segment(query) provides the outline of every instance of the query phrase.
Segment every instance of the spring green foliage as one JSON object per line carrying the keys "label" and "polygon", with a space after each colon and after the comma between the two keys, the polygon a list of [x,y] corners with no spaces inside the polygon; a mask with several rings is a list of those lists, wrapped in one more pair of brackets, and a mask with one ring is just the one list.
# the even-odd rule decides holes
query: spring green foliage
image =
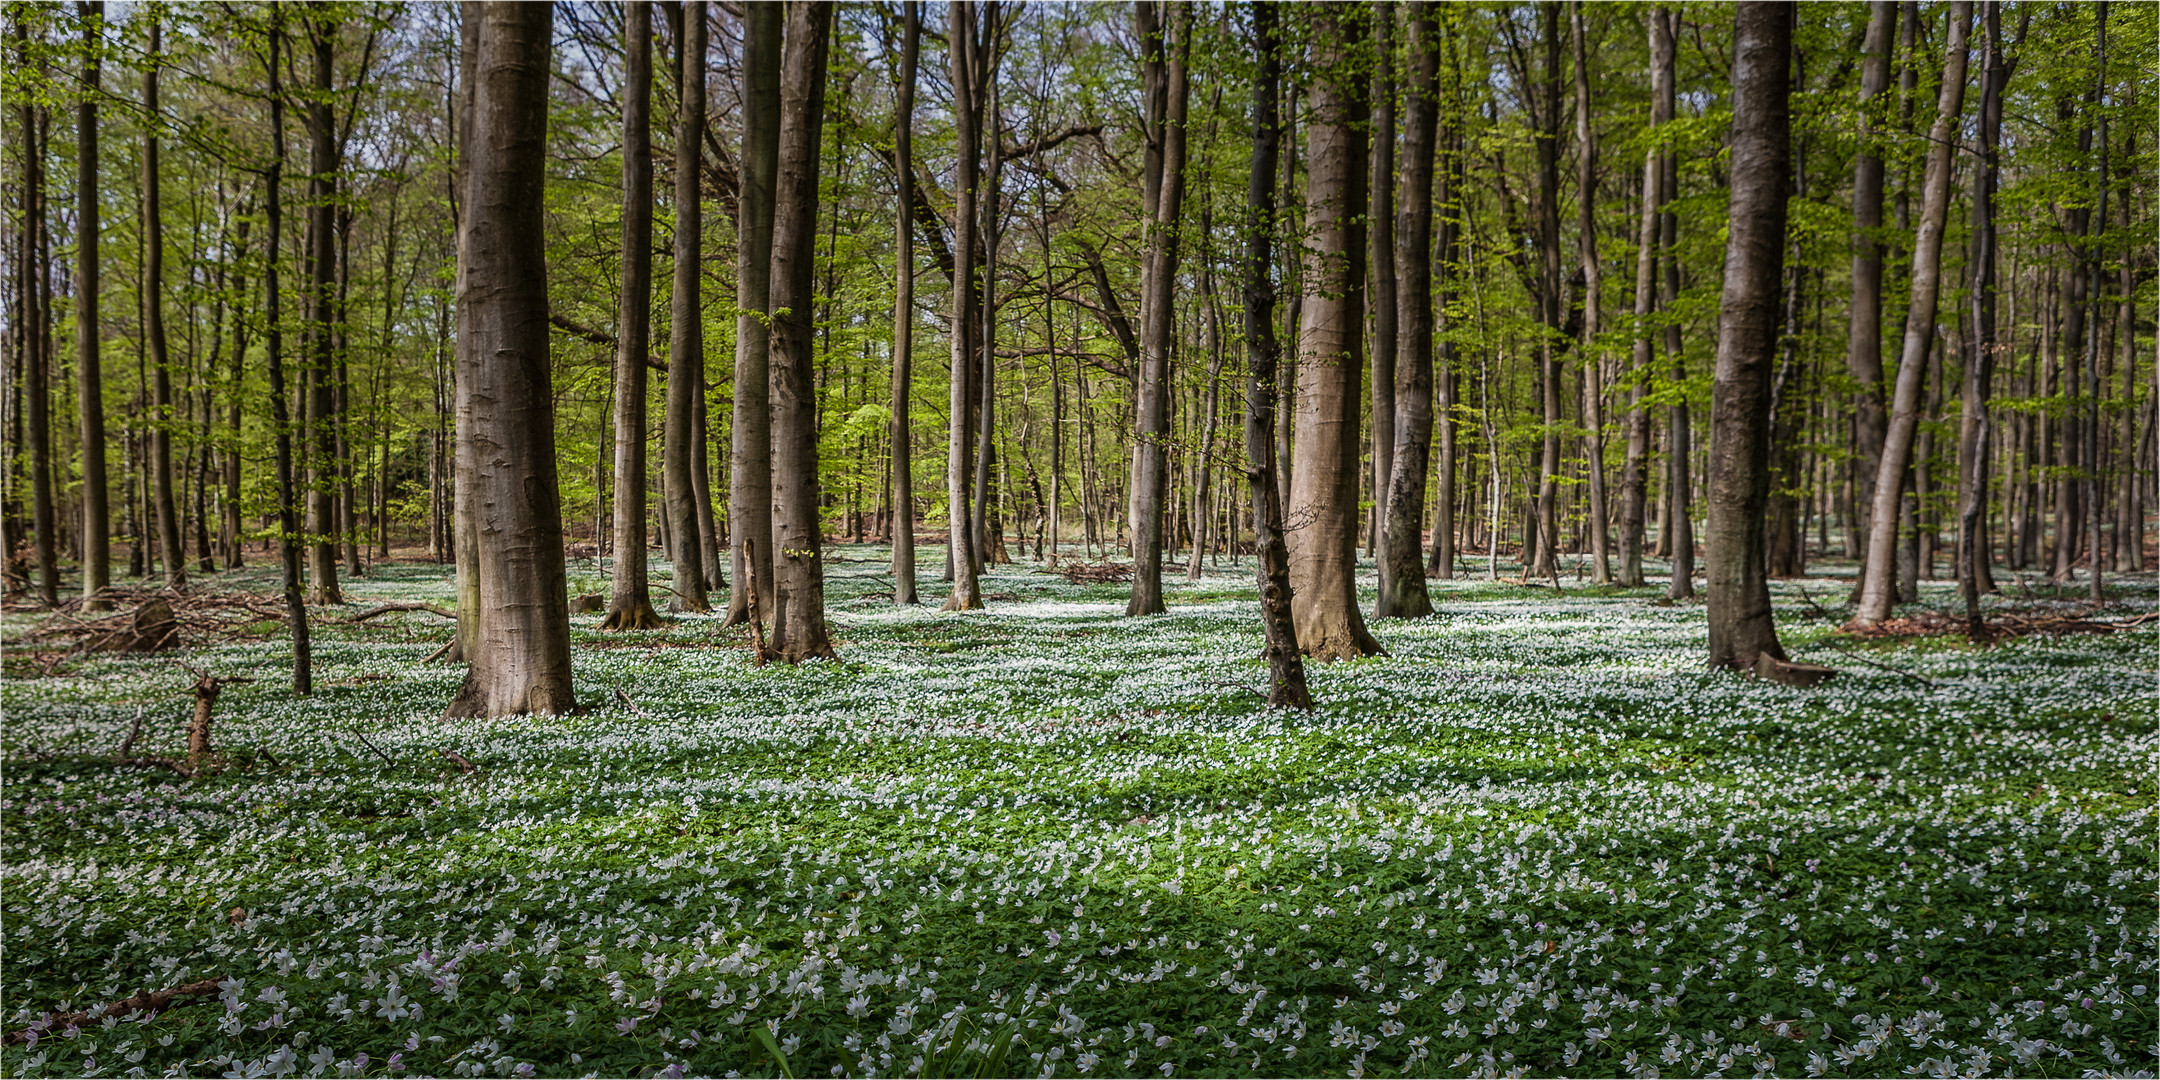
{"label": "spring green foliage", "polygon": [[[1997,647],[1836,645],[1908,674],[1846,661],[1796,593],[1777,596],[1787,645],[1844,670],[1825,687],[1802,691],[1701,671],[1702,612],[1635,593],[1435,581],[1437,618],[1379,625],[1390,655],[1313,669],[1316,713],[1265,710],[1255,602],[1243,569],[1170,584],[1168,616],[1125,620],[1119,591],[1005,567],[984,583],[1015,598],[966,616],[888,606],[881,548],[837,547],[829,569],[841,661],[753,668],[743,635],[690,615],[659,632],[604,635],[578,616],[580,717],[440,721],[459,672],[419,662],[448,632],[435,615],[398,613],[355,626],[318,611],[317,695],[285,694],[281,643],[197,643],[184,659],[223,676],[257,676],[218,701],[221,772],[197,781],[109,762],[138,705],[148,707],[138,754],[178,751],[188,681],[164,658],[91,658],[64,677],[5,683],[5,1026],[200,978],[231,979],[222,997],[0,1050],[7,1075],[238,1074],[405,1075],[1181,1075],[1746,1074],[2072,1074],[2150,1066],[2155,961],[2152,632],[2013,640]],[[442,567],[383,564],[357,601],[449,598]]]}

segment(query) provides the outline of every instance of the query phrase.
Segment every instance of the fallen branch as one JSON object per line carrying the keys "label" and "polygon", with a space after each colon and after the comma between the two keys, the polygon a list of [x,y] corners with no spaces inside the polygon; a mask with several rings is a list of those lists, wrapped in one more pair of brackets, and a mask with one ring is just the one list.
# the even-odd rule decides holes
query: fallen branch
{"label": "fallen branch", "polygon": [[368,740],[363,733],[355,731],[356,737],[370,750],[383,760],[388,767],[396,768],[395,763],[387,755]]}
{"label": "fallen branch", "polygon": [[463,774],[473,774],[478,767],[460,753],[454,750],[438,748],[437,752],[444,757],[448,758],[459,770]]}
{"label": "fallen branch", "polygon": [[638,715],[645,715],[644,710],[619,687],[615,687],[613,691],[616,698],[626,707]]}
{"label": "fallen branch", "polygon": [[210,997],[219,993],[220,979],[206,979],[163,990],[141,993],[95,1009],[65,1014],[42,1020],[28,1028],[11,1032],[0,1038],[0,1045],[16,1045],[24,1043],[45,1031],[78,1027],[97,1020],[121,1017],[144,1011],[163,1012],[177,1001]]}
{"label": "fallen branch", "polygon": [[422,602],[387,602],[346,619],[350,623],[360,623],[388,613],[414,611],[425,611],[445,618],[456,619],[455,613],[434,604]]}
{"label": "fallen branch", "polygon": [[193,779],[197,774],[184,763],[172,758],[161,757],[118,757],[113,760],[116,765],[143,767],[159,767],[168,769],[185,778]]}
{"label": "fallen branch", "polygon": [[132,724],[128,733],[113,755],[117,759],[123,759],[127,758],[142,728],[145,718],[145,708],[139,705]]}
{"label": "fallen branch", "polygon": [[1815,643],[1830,648],[1855,661],[1914,680],[1932,689],[1936,689],[1938,684],[1920,675],[1888,664],[1875,661],[1845,648],[1828,639]]}

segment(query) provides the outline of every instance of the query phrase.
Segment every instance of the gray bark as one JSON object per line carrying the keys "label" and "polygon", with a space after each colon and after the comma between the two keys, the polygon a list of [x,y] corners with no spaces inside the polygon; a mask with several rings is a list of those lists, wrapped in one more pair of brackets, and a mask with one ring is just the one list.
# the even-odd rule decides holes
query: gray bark
{"label": "gray bark", "polygon": [[645,0],[631,0],[625,6],[627,84],[620,98],[623,114],[623,179],[622,270],[612,413],[614,453],[613,528],[614,563],[609,610],[600,625],[603,630],[642,630],[663,625],[650,599],[647,527],[647,359],[649,354],[652,208],[652,160],[650,138],[650,101],[652,37],[650,4]]}
{"label": "gray bark", "polygon": [[770,620],[774,602],[770,417],[768,397],[754,390],[769,385],[769,283],[779,111],[780,62],[785,5],[777,0],[753,0],[745,8],[742,80],[743,138],[740,165],[737,243],[737,320],[730,481],[729,518],[733,580],[725,622],[734,626],[749,621],[753,594],[761,622]]}
{"label": "gray bark", "polygon": [[921,13],[916,0],[902,0],[904,25],[901,65],[896,101],[895,162],[899,187],[896,217],[896,292],[894,308],[894,346],[891,388],[892,562],[895,604],[905,606],[918,604],[915,564],[915,519],[912,477],[912,437],[911,426],[914,277],[913,252],[913,178],[912,120],[919,59]]}
{"label": "gray bark", "polygon": [[[1407,74],[1394,232],[1395,354],[1390,365],[1393,380],[1390,458],[1384,487],[1375,617],[1421,617],[1433,613],[1423,565],[1422,534],[1433,425],[1433,317],[1431,240],[1437,121],[1438,14],[1427,5],[1409,6],[1405,30]],[[1377,422],[1381,404],[1376,396],[1374,407]],[[1376,387],[1382,376],[1377,366],[1374,375]]]}
{"label": "gray bark", "polygon": [[703,549],[702,509],[699,496],[697,460],[703,456],[697,416],[703,400],[704,370],[703,314],[700,271],[704,251],[700,181],[706,106],[705,58],[707,39],[704,0],[689,0],[683,6],[677,73],[680,103],[675,141],[675,223],[669,371],[663,439],[663,503],[673,567],[673,583],[680,608],[693,612],[709,611]]}

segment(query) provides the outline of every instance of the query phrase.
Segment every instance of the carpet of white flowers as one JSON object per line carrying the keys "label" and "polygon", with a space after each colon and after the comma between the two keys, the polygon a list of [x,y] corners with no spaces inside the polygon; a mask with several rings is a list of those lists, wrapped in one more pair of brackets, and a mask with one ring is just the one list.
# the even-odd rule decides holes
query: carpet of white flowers
{"label": "carpet of white flowers", "polygon": [[[140,707],[147,718],[135,754],[179,754],[192,677],[166,657],[96,658],[4,684],[0,1014],[32,1037],[0,1050],[0,1074],[109,1076],[1266,1075],[2150,1075],[2156,1060],[2155,633],[2024,638],[1981,651],[1951,640],[1880,644],[1842,639],[1785,583],[1777,607],[1788,648],[1841,674],[1811,691],[1703,672],[1704,610],[1635,592],[1435,582],[1438,616],[1374,625],[1388,656],[1311,670],[1317,712],[1268,711],[1248,567],[1171,583],[1169,615],[1128,620],[1118,587],[1077,587],[1019,566],[991,575],[989,612],[941,614],[932,548],[923,609],[892,609],[881,548],[840,547],[830,563],[837,662],[753,668],[744,633],[686,615],[662,632],[604,635],[578,616],[575,661],[582,716],[441,721],[460,671],[424,661],[448,631],[425,611],[341,623],[360,608],[317,609],[316,694],[293,698],[283,640],[195,641],[182,658],[237,684],[216,705],[222,772],[195,780],[110,760]],[[163,1013],[54,1025],[54,1015],[207,978],[223,991]],[[389,564],[348,585],[354,602],[450,597],[443,567]],[[2153,610],[2150,576],[2124,589],[2125,610]],[[259,569],[209,587],[270,587]]]}

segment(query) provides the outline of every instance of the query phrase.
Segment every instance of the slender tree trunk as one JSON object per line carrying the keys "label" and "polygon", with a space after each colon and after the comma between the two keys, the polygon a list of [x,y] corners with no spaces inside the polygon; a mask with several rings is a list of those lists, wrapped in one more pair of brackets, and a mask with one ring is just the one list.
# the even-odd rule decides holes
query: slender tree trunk
{"label": "slender tree trunk", "polygon": [[[1453,100],[1443,138],[1435,137],[1442,151],[1436,172],[1437,206],[1442,210],[1436,253],[1440,286],[1437,299],[1444,329],[1453,330],[1451,311],[1457,299],[1457,283],[1462,273],[1460,254],[1466,166],[1461,125],[1461,51],[1449,47],[1449,69]],[[1457,544],[1458,456],[1458,419],[1455,411],[1459,396],[1457,344],[1452,332],[1439,343],[1434,385],[1437,396],[1436,422],[1440,439],[1430,568],[1440,579],[1454,578]]]}
{"label": "slender tree trunk", "polygon": [[1984,645],[1990,637],[1978,604],[1982,591],[1993,591],[1989,573],[1990,554],[1985,531],[1988,473],[1993,432],[1989,409],[1992,377],[1997,358],[1996,325],[1997,257],[1994,200],[2000,177],[1999,152],[2004,91],[2011,73],[2002,38],[2000,3],[1987,1],[1983,7],[1988,44],[1985,54],[1979,129],[1979,175],[1974,179],[1972,211],[1974,286],[1971,296],[1973,333],[1964,377],[1960,441],[1959,514],[1957,573],[1971,641]]}
{"label": "slender tree trunk", "polygon": [[1955,136],[1962,108],[1971,7],[1969,0],[1954,0],[1950,15],[1950,30],[1936,120],[1930,135],[1921,214],[1913,262],[1912,297],[1906,321],[1905,340],[1881,462],[1878,468],[1861,592],[1851,623],[1869,627],[1888,617],[1897,598],[1895,576],[1900,483],[1910,463],[1930,345],[1934,336],[1944,227],[1947,216]]}
{"label": "slender tree trunk", "polygon": [[1274,417],[1278,347],[1274,331],[1271,234],[1275,226],[1274,178],[1281,127],[1277,113],[1277,87],[1280,71],[1279,43],[1276,34],[1277,5],[1263,1],[1253,4],[1252,15],[1258,60],[1253,83],[1252,141],[1243,278],[1243,323],[1248,359],[1244,440],[1248,463],[1247,480],[1252,505],[1261,614],[1270,672],[1269,705],[1309,710],[1312,704],[1305,677],[1293,614],[1291,572],[1275,470]]}
{"label": "slender tree trunk", "polygon": [[308,359],[303,378],[307,424],[304,452],[306,457],[310,602],[321,606],[343,603],[338,584],[338,554],[334,476],[337,466],[332,378],[334,322],[333,295],[336,266],[334,222],[338,162],[332,105],[335,23],[315,19],[308,26],[313,52],[313,97],[308,106],[308,128],[310,137],[308,226],[310,279],[308,297]]}
{"label": "slender tree trunk", "polygon": [[769,303],[774,186],[779,118],[779,87],[784,5],[776,0],[753,0],[745,6],[742,71],[743,131],[740,169],[737,244],[737,320],[729,502],[730,558],[733,578],[725,624],[747,623],[754,605],[761,621],[769,621],[774,610],[770,415],[768,397],[755,391],[770,384]]}
{"label": "slender tree trunk", "polygon": [[143,152],[144,265],[141,295],[143,326],[152,372],[154,394],[150,433],[150,469],[154,484],[160,559],[163,565],[166,588],[185,589],[187,576],[172,464],[172,429],[175,422],[169,352],[163,309],[163,225],[158,127],[160,112],[158,86],[161,26],[153,14],[149,29],[148,61],[143,74],[144,109],[150,118],[145,134]]}
{"label": "slender tree trunk", "polygon": [[678,124],[675,139],[675,194],[676,212],[668,390],[663,443],[663,503],[673,561],[673,585],[682,611],[709,612],[696,461],[702,453],[697,415],[704,391],[703,311],[700,273],[703,257],[701,174],[706,105],[706,9],[703,0],[689,0],[683,5],[677,71],[679,95]]}
{"label": "slender tree trunk", "polygon": [[[1207,380],[1199,425],[1200,441],[1193,457],[1193,482],[1194,496],[1191,508],[1192,540],[1186,577],[1189,582],[1201,579],[1203,553],[1208,543],[1212,509],[1210,498],[1211,469],[1209,460],[1214,446],[1219,405],[1221,376],[1225,358],[1219,304],[1216,292],[1213,258],[1211,254],[1203,263],[1201,274],[1201,301],[1205,314],[1206,349],[1209,357]],[[1212,236],[1212,203],[1202,216],[1201,235]]]}
{"label": "slender tree trunk", "polygon": [[78,401],[82,479],[82,551],[84,610],[109,611],[111,602],[100,595],[109,583],[110,528],[99,308],[100,276],[99,152],[98,105],[104,10],[103,0],[82,0],[76,5],[82,26],[84,53],[81,96],[77,106],[77,237],[76,302]]}
{"label": "slender tree trunk", "polygon": [[544,4],[477,4],[480,23],[466,182],[466,227],[460,308],[464,311],[458,389],[465,426],[458,445],[460,498],[470,495],[477,538],[472,567],[480,604],[476,645],[463,685],[448,708],[448,715],[492,717],[527,713],[560,714],[573,711],[566,582],[556,464],[545,263],[545,182],[552,6]]}
{"label": "slender tree trunk", "polygon": [[[1689,403],[1680,395],[1668,409],[1668,470],[1662,531],[1672,564],[1667,597],[1676,600],[1694,596],[1695,544],[1692,517],[1692,482],[1690,477],[1692,428]],[[1678,194],[1677,156],[1668,149],[1660,162],[1659,205],[1660,242],[1663,277],[1659,306],[1669,313],[1677,302],[1680,283],[1677,249],[1678,215],[1671,207]],[[1673,9],[1661,9],[1666,28],[1661,40],[1665,51],[1653,54],[1653,63],[1663,78],[1653,78],[1654,124],[1670,123],[1675,117],[1674,59],[1679,19]],[[1681,328],[1677,319],[1665,320],[1663,348],[1675,384],[1684,384],[1686,375],[1681,348]]]}
{"label": "slender tree trunk", "polygon": [[[23,328],[19,333],[24,358],[27,438],[30,454],[32,496],[32,526],[38,573],[37,589],[40,602],[50,608],[59,604],[58,523],[53,488],[54,455],[52,445],[50,387],[53,354],[50,310],[43,297],[50,272],[44,257],[47,214],[42,142],[37,108],[25,96],[19,108],[24,215],[17,266],[19,289],[18,317]],[[17,59],[26,71],[30,65],[25,20],[16,20]]]}
{"label": "slender tree trunk", "polygon": [[[243,260],[235,257],[233,295],[236,299],[233,315],[233,341],[230,373],[231,399],[228,406],[225,454],[223,462],[223,523],[222,528],[223,564],[226,571],[244,566],[243,523],[241,513],[242,486],[241,463],[242,422],[242,394],[248,348],[247,319],[243,308],[250,295]],[[241,206],[233,251],[246,252],[249,248],[250,220],[253,208],[251,200]]]}
{"label": "slender tree trunk", "polygon": [[1853,203],[1854,229],[1847,367],[1856,389],[1853,437],[1858,463],[1855,509],[1864,514],[1872,510],[1874,482],[1883,449],[1885,427],[1882,352],[1883,239],[1884,162],[1879,141],[1887,118],[1882,115],[1892,67],[1892,43],[1899,30],[1898,0],[1873,0],[1864,37],[1860,96],[1861,142],[1854,168]]}
{"label": "slender tree trunk", "polygon": [[948,552],[951,586],[943,610],[972,610],[984,607],[978,579],[980,566],[969,512],[971,468],[968,418],[971,395],[971,327],[975,326],[977,147],[981,132],[974,7],[962,0],[954,0],[949,6],[948,35],[956,144],[952,300],[947,489],[948,505]]}
{"label": "slender tree trunk", "polygon": [[814,379],[813,288],[821,142],[828,45],[833,6],[810,0],[792,0],[787,9],[770,278],[772,311],[770,405],[773,424],[773,521],[777,596],[771,647],[777,658],[789,663],[835,656],[825,627],[817,442],[817,399]]}
{"label": "slender tree trunk", "polygon": [[1167,455],[1170,426],[1170,355],[1174,325],[1174,295],[1180,250],[1180,217],[1184,185],[1192,12],[1188,3],[1165,5],[1145,0],[1134,7],[1142,46],[1146,146],[1143,199],[1147,238],[1142,267],[1140,357],[1135,390],[1137,406],[1129,516],[1134,556],[1134,575],[1127,615],[1157,614],[1165,610],[1162,596],[1163,522],[1168,482]]}
{"label": "slender tree trunk", "polygon": [[1561,368],[1559,340],[1564,332],[1559,213],[1559,134],[1561,47],[1559,25],[1560,4],[1555,0],[1540,4],[1544,51],[1540,108],[1535,135],[1538,174],[1535,204],[1537,237],[1540,320],[1545,330],[1538,338],[1540,393],[1543,432],[1536,503],[1535,546],[1526,561],[1525,577],[1550,577],[1557,573],[1561,405]]}
{"label": "slender tree trunk", "polygon": [[284,29],[281,9],[272,8],[267,60],[273,157],[265,179],[266,201],[265,319],[270,401],[275,440],[278,493],[277,517],[283,593],[293,646],[293,693],[306,697],[313,687],[308,616],[303,602],[298,493],[296,487],[292,418],[289,412],[282,346],[280,244],[283,230],[281,193],[285,155],[284,132],[284,97],[281,80]]}
{"label": "slender tree trunk", "polygon": [[[1663,153],[1655,146],[1645,153],[1641,190],[1633,316],[1635,321],[1632,360],[1634,370],[1629,391],[1628,440],[1622,474],[1622,493],[1619,584],[1636,588],[1645,585],[1643,568],[1648,514],[1648,463],[1652,440],[1650,412],[1645,403],[1650,392],[1655,360],[1655,342],[1651,318],[1656,308],[1659,250],[1659,211],[1665,200],[1661,192]],[[1653,12],[1649,18],[1652,90],[1652,125],[1660,123],[1667,97],[1662,87],[1670,75],[1670,66],[1658,60],[1671,55],[1667,24],[1661,12]]]}
{"label": "slender tree trunk", "polygon": [[613,399],[613,542],[615,557],[609,610],[600,625],[602,630],[643,630],[663,625],[650,599],[647,530],[646,362],[650,341],[652,162],[650,138],[650,103],[652,36],[650,3],[632,0],[625,7],[627,84],[620,97],[623,114],[623,181],[622,268]]}
{"label": "slender tree trunk", "polygon": [[1386,520],[1396,438],[1397,414],[1398,288],[1395,228],[1396,140],[1395,98],[1396,86],[1392,40],[1396,9],[1390,0],[1375,0],[1372,10],[1374,33],[1374,65],[1369,97],[1371,102],[1367,228],[1367,317],[1371,337],[1367,344],[1371,366],[1370,397],[1373,508],[1367,545],[1383,578],[1389,575],[1379,553]]}
{"label": "slender tree trunk", "polygon": [[1794,6],[1774,1],[1741,3],[1735,10],[1729,220],[1713,391],[1709,492],[1707,600],[1710,666],[1753,670],[1761,653],[1783,660],[1764,572],[1764,513],[1769,495],[1772,376],[1778,353],[1778,325],[1790,153],[1788,101]]}
{"label": "slender tree trunk", "polygon": [[1593,342],[1601,329],[1602,270],[1595,229],[1597,141],[1592,125],[1587,33],[1581,0],[1573,0],[1570,7],[1572,48],[1574,53],[1579,196],[1578,239],[1584,282],[1582,303],[1583,319],[1580,354],[1583,376],[1583,422],[1587,430],[1588,498],[1588,530],[1593,559],[1592,574],[1594,584],[1604,585],[1612,583],[1604,462],[1603,355]]}
{"label": "slender tree trunk", "polygon": [[[1397,310],[1392,402],[1391,460],[1386,481],[1375,617],[1421,617],[1433,613],[1423,567],[1422,532],[1433,421],[1432,201],[1437,129],[1438,13],[1428,5],[1409,6],[1405,32],[1408,73],[1399,171],[1400,199],[1395,211],[1394,284]],[[1443,502],[1452,494],[1443,483]],[[1375,384],[1383,377],[1376,365]],[[1376,420],[1381,402],[1375,398]]]}
{"label": "slender tree trunk", "polygon": [[[2088,600],[2096,604],[2104,602],[2103,573],[2103,497],[2106,489],[2101,476],[2100,403],[2103,385],[2098,365],[2101,351],[2099,326],[2104,276],[2102,252],[2096,247],[2084,253],[2090,282],[2087,292],[2092,304],[2091,329],[2084,354],[2084,382],[2087,392],[2083,402],[2080,488],[2085,519],[2085,549],[2088,560]],[[2098,173],[2095,184],[2099,234],[2107,235],[2110,173],[2109,158],[2108,113],[2098,109]],[[2097,103],[2105,92],[2107,52],[2107,5],[2096,6],[2096,61],[2092,99]]]}
{"label": "slender tree trunk", "polygon": [[916,0],[902,0],[904,31],[895,117],[895,158],[898,189],[896,223],[896,285],[890,432],[892,489],[892,566],[895,605],[917,605],[911,415],[914,282],[913,243],[914,162],[912,145],[914,98],[919,60],[921,11]]}
{"label": "slender tree trunk", "polygon": [[1002,115],[999,86],[999,58],[995,43],[999,35],[993,27],[985,63],[987,147],[989,163],[982,196],[978,199],[978,235],[983,238],[984,262],[978,284],[981,294],[978,306],[979,323],[974,357],[974,426],[971,529],[979,566],[1009,562],[996,509],[993,477],[996,464],[996,331],[999,305],[997,277],[1000,236],[998,225],[1003,193]]}
{"label": "slender tree trunk", "polygon": [[1365,30],[1361,14],[1344,5],[1317,5],[1312,15],[1314,77],[1311,85],[1304,265],[1294,469],[1288,517],[1301,523],[1289,536],[1294,611],[1300,646],[1307,655],[1324,661],[1369,655],[1383,651],[1366,628],[1357,600],[1355,579],[1360,478],[1359,385],[1364,356],[1362,337],[1364,237],[1359,217],[1365,207],[1364,82],[1353,69]]}

